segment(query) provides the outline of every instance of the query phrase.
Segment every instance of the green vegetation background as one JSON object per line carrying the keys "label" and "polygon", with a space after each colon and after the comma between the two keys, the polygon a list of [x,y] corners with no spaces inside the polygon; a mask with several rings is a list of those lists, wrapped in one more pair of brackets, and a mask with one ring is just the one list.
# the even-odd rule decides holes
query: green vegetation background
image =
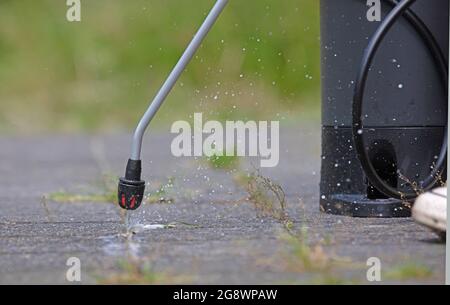
{"label": "green vegetation background", "polygon": [[[0,0],[0,133],[107,131],[128,130],[134,126],[212,5],[214,0],[82,0],[82,23],[69,23],[66,19],[66,0]],[[283,119],[289,122],[318,117],[320,89],[319,24],[319,0],[231,0],[229,5],[167,101],[157,119],[156,125],[167,124],[176,119],[188,119],[194,111],[203,111],[206,119]]]}

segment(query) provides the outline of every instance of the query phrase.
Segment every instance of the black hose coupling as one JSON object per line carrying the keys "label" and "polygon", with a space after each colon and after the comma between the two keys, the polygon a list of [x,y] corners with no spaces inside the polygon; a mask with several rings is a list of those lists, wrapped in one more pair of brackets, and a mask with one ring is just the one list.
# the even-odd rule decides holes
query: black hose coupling
{"label": "black hose coupling", "polygon": [[145,185],[145,181],[141,180],[141,160],[133,160],[129,159],[127,164],[125,177],[120,179],[118,187],[118,198],[119,206],[124,209],[129,210],[134,210],[138,209],[141,205],[144,197]]}

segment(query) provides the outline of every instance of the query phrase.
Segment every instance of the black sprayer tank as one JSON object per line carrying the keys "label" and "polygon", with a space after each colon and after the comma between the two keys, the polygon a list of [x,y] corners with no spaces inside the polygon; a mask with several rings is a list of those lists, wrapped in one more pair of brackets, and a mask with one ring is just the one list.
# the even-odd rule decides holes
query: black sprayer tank
{"label": "black sprayer tank", "polygon": [[[378,51],[370,72],[366,88],[363,108],[365,141],[369,148],[369,156],[380,177],[389,184],[399,189],[410,188],[411,183],[419,182],[428,176],[441,148],[447,119],[447,94],[433,60],[426,46],[414,29],[405,19],[401,17],[389,32]],[[368,21],[367,14],[369,7],[366,0],[321,0],[321,47],[322,69],[322,157],[320,206],[322,211],[327,213],[360,217],[401,217],[410,215],[409,203],[385,197],[368,183],[353,146],[352,127],[352,104],[355,80],[365,48],[380,22]],[[438,41],[444,53],[448,55],[449,27],[449,0],[418,0],[411,9],[422,19]],[[382,19],[393,7],[381,0]]]}

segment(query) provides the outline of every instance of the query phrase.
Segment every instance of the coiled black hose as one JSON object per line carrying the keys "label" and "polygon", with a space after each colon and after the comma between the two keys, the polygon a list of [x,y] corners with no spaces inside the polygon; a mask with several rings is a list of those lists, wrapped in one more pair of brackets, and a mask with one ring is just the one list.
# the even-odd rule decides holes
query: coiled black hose
{"label": "coiled black hose", "polygon": [[[440,73],[444,88],[448,89],[448,65],[444,55],[438,43],[431,32],[424,23],[410,8],[417,0],[403,0],[399,2],[391,0],[385,0],[385,2],[393,6],[392,10],[387,16],[375,33],[366,48],[355,84],[352,115],[353,125],[353,137],[356,151],[362,167],[370,183],[378,190],[387,196],[403,200],[409,200],[414,199],[418,196],[416,192],[402,192],[386,183],[378,174],[369,157],[364,140],[364,129],[362,111],[364,93],[370,67],[378,49],[382,41],[396,21],[403,16],[414,28],[427,46]],[[440,154],[434,167],[429,176],[419,186],[422,190],[427,191],[434,187],[438,181],[439,176],[443,174],[446,168],[448,139],[448,131],[446,126],[444,139]]]}

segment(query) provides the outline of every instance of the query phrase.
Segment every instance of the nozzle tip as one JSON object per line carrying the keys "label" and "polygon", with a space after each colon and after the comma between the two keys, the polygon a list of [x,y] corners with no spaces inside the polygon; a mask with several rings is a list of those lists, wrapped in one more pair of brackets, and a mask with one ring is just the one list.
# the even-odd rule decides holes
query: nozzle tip
{"label": "nozzle tip", "polygon": [[129,210],[134,210],[138,209],[141,205],[144,197],[145,185],[145,181],[134,181],[128,180],[122,177],[119,182],[118,189],[118,198],[119,206],[124,209]]}

